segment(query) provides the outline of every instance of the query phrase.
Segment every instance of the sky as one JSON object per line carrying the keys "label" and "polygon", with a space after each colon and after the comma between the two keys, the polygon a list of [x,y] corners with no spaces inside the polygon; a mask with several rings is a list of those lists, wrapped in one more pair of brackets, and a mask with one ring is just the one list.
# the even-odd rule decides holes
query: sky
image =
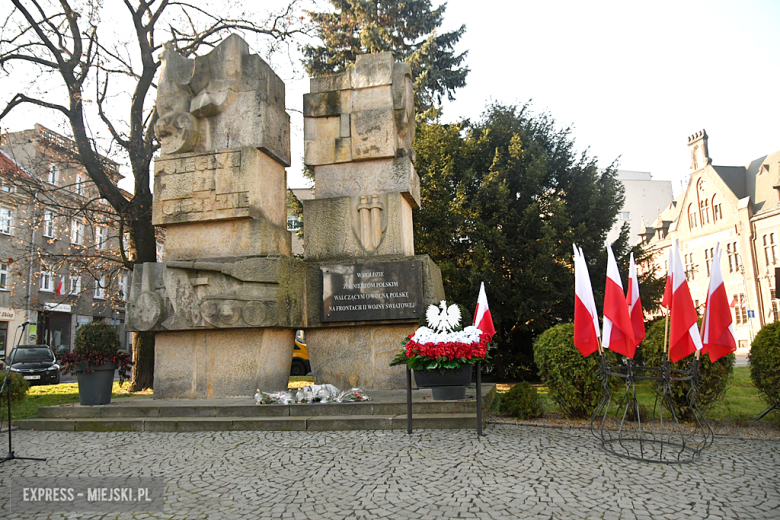
{"label": "sky", "polygon": [[[680,181],[690,170],[687,137],[705,128],[709,136],[709,153],[716,165],[743,165],[780,148],[780,37],[780,1],[678,1],[657,0],[653,2],[534,0],[493,1],[448,0],[443,30],[452,30],[465,23],[467,31],[456,49],[468,52],[466,63],[471,70],[466,87],[457,91],[455,100],[444,104],[443,122],[453,122],[463,118],[478,119],[490,101],[519,105],[530,101],[534,112],[548,111],[562,127],[571,126],[577,148],[597,157],[602,168],[617,160],[620,169],[650,172],[655,180],[671,180],[675,195],[681,190]],[[292,169],[288,169],[288,183],[294,187],[305,185],[305,180]],[[288,104],[300,109],[301,101],[288,96]]]}
{"label": "sky", "polygon": [[[442,122],[454,122],[464,118],[478,119],[488,103],[523,104],[530,101],[533,112],[548,111],[562,127],[571,126],[576,148],[597,157],[603,168],[616,161],[620,169],[650,172],[656,180],[672,180],[675,194],[681,190],[680,181],[689,171],[690,161],[686,137],[704,129],[708,132],[710,155],[716,165],[743,165],[780,148],[780,105],[777,94],[780,84],[780,0],[705,1],[688,0],[643,2],[596,0],[527,0],[497,1],[449,0],[442,30],[452,30],[465,23],[467,29],[456,50],[467,53],[466,64],[470,69],[466,87],[457,91],[455,100],[445,102]],[[309,85],[299,66],[292,68],[298,57],[294,54],[272,56],[270,62],[287,86],[287,105],[291,118],[292,167],[288,168],[288,186],[303,187],[309,182],[301,175],[303,146],[302,97]],[[20,112],[2,122],[3,131],[30,128],[33,119],[56,130],[57,126],[41,112]],[[259,5],[271,5],[285,0],[271,0]]]}

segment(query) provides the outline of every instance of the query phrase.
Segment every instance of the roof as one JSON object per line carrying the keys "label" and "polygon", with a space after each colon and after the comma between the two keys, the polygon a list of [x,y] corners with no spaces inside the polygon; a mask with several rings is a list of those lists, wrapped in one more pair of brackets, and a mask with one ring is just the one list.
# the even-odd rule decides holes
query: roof
{"label": "roof", "polygon": [[32,180],[32,176],[16,161],[6,152],[0,148],[0,172],[8,175],[21,177]]}

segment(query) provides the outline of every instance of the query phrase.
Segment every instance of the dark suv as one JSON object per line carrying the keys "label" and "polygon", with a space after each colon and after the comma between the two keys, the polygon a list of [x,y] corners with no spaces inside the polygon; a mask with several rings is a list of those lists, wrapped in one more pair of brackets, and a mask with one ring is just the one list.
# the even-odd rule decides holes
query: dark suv
{"label": "dark suv", "polygon": [[6,361],[9,366],[11,371],[19,373],[32,384],[58,384],[60,381],[60,368],[52,351],[47,345],[21,345],[13,349]]}

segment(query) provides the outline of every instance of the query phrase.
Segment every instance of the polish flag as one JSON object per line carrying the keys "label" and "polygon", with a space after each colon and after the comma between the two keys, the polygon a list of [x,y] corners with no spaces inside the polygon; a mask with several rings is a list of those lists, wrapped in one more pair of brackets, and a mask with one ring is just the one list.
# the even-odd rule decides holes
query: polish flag
{"label": "polish flag", "polygon": [[623,292],[622,284],[615,258],[609,243],[607,243],[608,260],[604,304],[604,320],[602,340],[603,347],[633,359],[637,344],[634,338],[633,327],[626,302],[626,298]]}
{"label": "polish flag", "polygon": [[[672,361],[676,362],[703,348],[697,322],[698,317],[692,299],[680,258],[678,247],[679,240],[675,239],[670,256],[673,260],[670,266],[671,273],[672,295],[670,305],[670,357]],[[667,288],[669,285],[669,280],[667,280]]]}
{"label": "polish flag", "polygon": [[64,286],[64,277],[61,277],[60,280],[59,284],[56,286],[55,293],[58,296],[63,294]]}
{"label": "polish flag", "polygon": [[482,281],[479,293],[477,307],[475,311],[474,324],[478,329],[492,338],[495,333],[495,331],[487,300],[484,283]]}
{"label": "polish flag", "polygon": [[588,356],[598,349],[599,326],[598,316],[587,266],[582,252],[574,245],[575,294],[574,331],[574,344],[583,356]]}
{"label": "polish flag", "polygon": [[633,333],[635,342],[635,347],[639,345],[645,337],[646,333],[642,306],[639,293],[639,286],[633,252],[630,256],[630,261],[628,285],[628,289],[626,299],[628,304],[630,317],[633,329]]}
{"label": "polish flag", "polygon": [[665,289],[662,301],[662,306],[670,311],[671,306],[673,291],[673,272],[672,270],[674,262],[675,250],[672,246],[669,250],[667,273],[667,278],[666,282]]}
{"label": "polish flag", "polygon": [[718,359],[736,351],[737,346],[733,324],[733,319],[728,298],[725,287],[720,266],[720,257],[719,242],[715,250],[705,310],[701,330],[701,334],[703,346],[702,353],[709,353],[710,361],[714,362]]}

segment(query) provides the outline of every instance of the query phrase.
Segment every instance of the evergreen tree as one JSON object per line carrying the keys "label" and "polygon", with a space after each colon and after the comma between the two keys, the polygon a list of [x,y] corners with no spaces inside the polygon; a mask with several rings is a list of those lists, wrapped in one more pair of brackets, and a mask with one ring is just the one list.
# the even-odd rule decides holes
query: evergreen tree
{"label": "evergreen tree", "polygon": [[452,50],[465,32],[465,25],[454,31],[436,35],[436,29],[442,25],[446,2],[433,11],[430,0],[329,0],[336,12],[309,12],[323,46],[306,45],[302,50],[305,56],[304,64],[308,73],[314,77],[346,71],[359,54],[388,51],[392,52],[397,60],[406,62],[411,66],[415,84],[416,104],[418,115],[441,103],[444,96],[452,101],[456,89],[465,86],[469,68],[461,66],[467,53],[457,54]]}
{"label": "evergreen tree", "polygon": [[[475,305],[480,283],[485,281],[496,330],[497,353],[493,356],[499,376],[531,376],[532,342],[536,336],[553,325],[573,320],[574,298],[572,260],[572,242],[583,248],[590,265],[594,292],[603,291],[606,267],[605,240],[623,203],[623,189],[613,164],[602,173],[587,152],[577,153],[568,128],[559,129],[549,114],[532,115],[528,106],[518,107],[496,104],[488,107],[480,122],[443,125],[430,122],[419,123],[416,135],[417,169],[421,179],[422,206],[415,216],[415,244],[418,252],[429,254],[442,270],[447,299]],[[621,236],[613,245],[624,272],[628,269],[628,227],[624,227]],[[639,278],[645,309],[656,296],[643,292],[655,273],[646,273]],[[636,251],[637,263],[648,261]]]}

